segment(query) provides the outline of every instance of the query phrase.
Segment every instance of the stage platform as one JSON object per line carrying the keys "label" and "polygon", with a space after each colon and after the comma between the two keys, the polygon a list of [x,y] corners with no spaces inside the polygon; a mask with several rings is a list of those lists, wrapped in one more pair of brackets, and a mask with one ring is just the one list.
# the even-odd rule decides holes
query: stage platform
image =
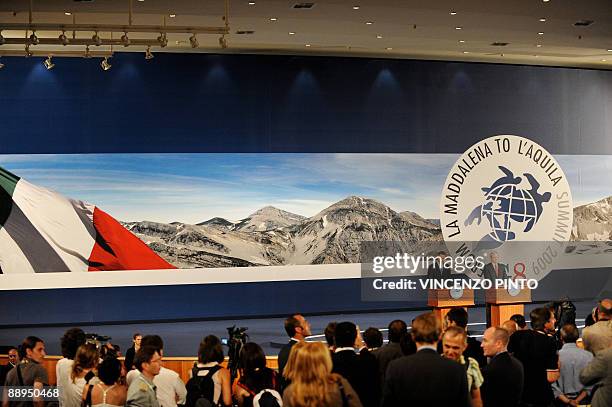
{"label": "stage platform", "polygon": [[[206,335],[213,334],[223,338],[227,337],[227,327],[233,326],[248,327],[249,340],[260,344],[269,356],[276,356],[280,347],[288,340],[283,327],[284,318],[258,318],[185,322],[144,323],[136,324],[80,325],[88,333],[93,333],[112,337],[112,343],[120,345],[122,353],[130,346],[133,333],[138,332],[144,334],[158,334],[165,340],[165,355],[169,357],[196,357],[199,342]],[[324,340],[323,330],[330,321],[353,321],[363,330],[373,326],[385,330],[389,322],[395,319],[402,319],[409,324],[419,314],[427,309],[405,310],[377,312],[345,313],[326,315],[305,315],[312,326],[312,336],[309,340]],[[69,327],[65,326],[48,326],[46,327],[22,327],[0,328],[0,345],[18,344],[25,336],[32,335],[40,337],[45,341],[48,355],[60,355],[60,338]],[[471,335],[479,337],[486,327],[485,307],[481,305],[469,309],[469,330]],[[584,325],[584,319],[597,301],[574,302],[577,308],[577,325]],[[529,311],[542,304],[526,304],[525,311],[527,319]],[[387,331],[383,331],[385,339]]]}

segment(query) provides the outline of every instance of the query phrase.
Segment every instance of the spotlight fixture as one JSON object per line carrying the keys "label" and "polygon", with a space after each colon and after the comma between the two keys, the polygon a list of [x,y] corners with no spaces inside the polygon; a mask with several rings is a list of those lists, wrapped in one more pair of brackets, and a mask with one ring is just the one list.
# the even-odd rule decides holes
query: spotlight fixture
{"label": "spotlight fixture", "polygon": [[305,47],[311,47],[311,44],[305,44]]}
{"label": "spotlight fixture", "polygon": [[290,32],[287,34],[291,35],[295,35],[297,33],[293,32]]}
{"label": "spotlight fixture", "polygon": [[386,47],[386,50],[389,51],[393,50],[393,48],[391,47]]}
{"label": "spotlight fixture", "polygon": [[359,10],[360,8],[360,6],[356,5],[352,7],[354,11],[355,10]]}
{"label": "spotlight fixture", "polygon": [[465,40],[459,40],[459,43],[465,43]]}
{"label": "spotlight fixture", "polygon": [[91,58],[92,54],[91,56],[90,50],[88,45],[87,44],[85,51],[84,58]]}
{"label": "spotlight fixture", "polygon": [[277,20],[277,18],[273,17],[269,19],[271,22],[276,22]]}
{"label": "spotlight fixture", "polygon": [[248,5],[252,6],[256,4],[255,3],[254,1],[250,1],[249,0]]}
{"label": "spotlight fixture", "polygon": [[108,57],[104,57],[100,64],[101,68],[105,71],[106,71],[110,70],[112,66],[108,61]]}
{"label": "spotlight fixture", "polygon": [[169,14],[170,19],[171,18],[175,18],[176,16],[176,14]]}
{"label": "spotlight fixture", "polygon": [[157,37],[157,40],[162,48],[167,46],[168,42],[167,38],[166,33],[160,33],[160,36]]}
{"label": "spotlight fixture", "polygon": [[371,21],[366,21],[365,24],[367,25],[371,25],[374,23]]}
{"label": "spotlight fixture", "polygon": [[38,45],[40,41],[38,37],[36,35],[35,31],[33,31],[29,38],[31,46],[32,45]]}
{"label": "spotlight fixture", "polygon": [[538,32],[538,35],[544,35],[544,32]]}
{"label": "spotlight fixture", "polygon": [[48,56],[48,57],[43,63],[43,64],[47,70],[50,70],[54,68],[55,66],[55,65],[52,61],[52,56]]}
{"label": "spotlight fixture", "polygon": [[197,39],[195,34],[193,34],[189,39],[190,44],[192,48],[195,48],[199,47],[199,43]]}
{"label": "spotlight fixture", "polygon": [[542,46],[542,44],[537,44],[536,47],[541,48]]}
{"label": "spotlight fixture", "polygon": [[61,31],[63,32],[58,36],[58,38],[61,43],[61,44],[65,46],[69,44],[69,40],[67,36],[65,35],[65,31]]}
{"label": "spotlight fixture", "polygon": [[151,51],[150,47],[149,45],[146,49],[145,54],[145,58],[146,60],[150,60],[154,58],[154,56]]}
{"label": "spotlight fixture", "polygon": [[382,39],[383,37],[383,36],[379,34],[375,37],[378,39]]}
{"label": "spotlight fixture", "polygon": [[462,30],[462,27],[458,26],[454,28],[457,30]]}
{"label": "spotlight fixture", "polygon": [[546,18],[540,18],[539,21],[542,22],[546,22]]}
{"label": "spotlight fixture", "polygon": [[130,45],[130,41],[128,37],[127,32],[125,32],[124,35],[121,36],[121,43],[122,43],[124,47],[126,47]]}
{"label": "spotlight fixture", "polygon": [[[94,42],[94,45],[98,46],[102,45],[102,40],[100,36],[99,37],[97,30],[92,37],[92,41]],[[128,39],[128,43],[129,45],[129,41]],[[123,41],[123,36],[122,39]]]}
{"label": "spotlight fixture", "polygon": [[27,44],[25,46],[25,57],[28,58],[26,57],[30,57],[34,54],[30,51],[30,46],[31,45]]}
{"label": "spotlight fixture", "polygon": [[2,35],[2,31],[0,29],[0,45],[3,45],[4,44],[6,40],[5,39]]}
{"label": "spotlight fixture", "polygon": [[457,12],[453,11],[451,11],[450,14],[451,15],[453,16],[457,14]]}
{"label": "spotlight fixture", "polygon": [[226,49],[228,46],[227,42],[224,35],[219,38],[219,45],[220,45],[222,49]]}

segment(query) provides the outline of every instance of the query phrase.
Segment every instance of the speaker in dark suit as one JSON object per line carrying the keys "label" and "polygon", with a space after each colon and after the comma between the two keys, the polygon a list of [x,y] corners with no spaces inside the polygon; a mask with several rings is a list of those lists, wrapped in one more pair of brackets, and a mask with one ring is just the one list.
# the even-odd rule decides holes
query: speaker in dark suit
{"label": "speaker in dark suit", "polygon": [[491,250],[490,255],[490,262],[486,264],[483,269],[483,273],[482,278],[492,281],[496,279],[509,279],[508,269],[507,265],[499,262],[499,256],[497,252]]}

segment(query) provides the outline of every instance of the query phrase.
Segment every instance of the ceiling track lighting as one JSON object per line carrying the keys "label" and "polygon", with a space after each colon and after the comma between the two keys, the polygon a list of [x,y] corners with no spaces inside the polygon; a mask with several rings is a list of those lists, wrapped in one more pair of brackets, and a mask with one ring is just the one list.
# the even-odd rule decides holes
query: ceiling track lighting
{"label": "ceiling track lighting", "polygon": [[96,31],[92,37],[93,44],[96,46],[98,46],[102,45],[102,40],[98,33],[98,31]]}
{"label": "ceiling track lighting", "polygon": [[121,37],[121,42],[124,47],[128,47],[130,44],[131,43],[128,37],[128,35],[126,31]]}
{"label": "ceiling track lighting", "polygon": [[160,33],[160,36],[157,37],[157,41],[162,48],[166,47],[168,43],[167,37],[165,32]]}
{"label": "ceiling track lighting", "polygon": [[31,35],[29,37],[29,43],[32,45],[38,45],[40,41],[39,42],[39,38],[36,36],[36,32],[34,30]]}
{"label": "ceiling track lighting", "polygon": [[145,58],[146,60],[150,60],[154,58],[154,56],[151,50],[149,45],[146,49],[145,54]]}
{"label": "ceiling track lighting", "polygon": [[192,48],[197,48],[199,47],[199,43],[197,39],[195,34],[193,34],[189,39],[190,44]]}
{"label": "ceiling track lighting", "polygon": [[55,65],[52,61],[52,56],[48,56],[46,60],[43,63],[43,64],[47,70],[50,70],[54,68],[55,66]]}
{"label": "ceiling track lighting", "polygon": [[69,40],[67,36],[65,35],[65,31],[61,31],[63,32],[58,36],[58,39],[63,46],[64,46],[68,45],[70,41]]}
{"label": "ceiling track lighting", "polygon": [[105,71],[107,71],[111,69],[112,65],[109,63],[108,58],[109,57],[104,57],[100,64],[101,68]]}

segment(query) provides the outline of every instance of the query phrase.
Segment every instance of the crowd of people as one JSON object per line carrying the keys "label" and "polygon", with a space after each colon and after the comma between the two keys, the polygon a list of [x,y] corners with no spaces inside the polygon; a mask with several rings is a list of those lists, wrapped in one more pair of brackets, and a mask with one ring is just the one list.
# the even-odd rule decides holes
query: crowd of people
{"label": "crowd of people", "polygon": [[[257,343],[244,343],[239,354],[239,377],[235,382],[225,366],[222,341],[214,335],[205,336],[199,344],[197,359],[185,384],[178,373],[162,366],[164,343],[160,336],[135,334],[122,364],[119,349],[109,344],[102,346],[88,342],[84,332],[78,328],[69,329],[61,339],[62,359],[55,364],[60,407],[198,407],[219,406],[262,407],[275,406],[298,407],[389,407],[408,406],[536,407],[591,405],[595,407],[612,406],[612,300],[605,299],[596,306],[580,337],[580,332],[574,323],[557,324],[554,310],[548,307],[534,308],[530,314],[530,329],[523,315],[516,315],[501,325],[488,328],[479,341],[468,334],[468,314],[464,308],[452,308],[441,323],[433,313],[420,314],[409,324],[399,319],[388,324],[388,343],[384,344],[383,335],[377,328],[369,328],[362,332],[353,322],[331,322],[325,329],[325,343],[308,341],[311,331],[310,324],[302,314],[293,314],[283,324],[290,341],[278,353],[278,372],[268,367],[265,353]],[[3,407],[41,407],[47,404],[41,396],[18,400],[9,398],[6,390],[15,385],[41,389],[50,382],[42,363],[46,355],[44,340],[30,335],[20,346],[9,351],[9,364],[0,368],[0,381],[4,384]]]}

